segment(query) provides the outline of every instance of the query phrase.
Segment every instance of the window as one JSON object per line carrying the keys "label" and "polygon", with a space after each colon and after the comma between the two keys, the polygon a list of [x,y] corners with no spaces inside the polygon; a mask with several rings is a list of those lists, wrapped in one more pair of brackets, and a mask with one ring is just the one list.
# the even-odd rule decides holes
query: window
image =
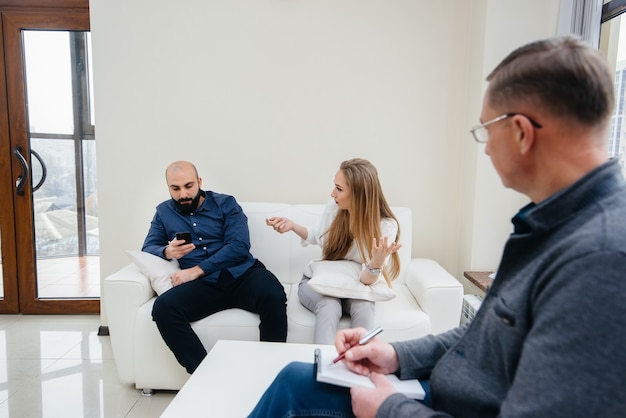
{"label": "window", "polygon": [[608,143],[609,156],[613,158],[619,158],[623,170],[626,174],[625,160],[626,148],[626,32],[626,15],[622,14],[626,11],[626,0],[613,0],[604,4],[602,11],[602,16],[600,30],[600,42],[599,49],[603,53],[614,70],[615,96],[615,111],[610,124]]}

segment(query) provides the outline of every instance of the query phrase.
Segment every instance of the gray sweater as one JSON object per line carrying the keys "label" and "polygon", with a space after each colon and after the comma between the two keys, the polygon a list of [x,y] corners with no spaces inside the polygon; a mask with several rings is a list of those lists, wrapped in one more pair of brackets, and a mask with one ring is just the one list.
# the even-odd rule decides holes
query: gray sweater
{"label": "gray sweater", "polygon": [[626,417],[626,233],[626,185],[617,161],[610,161],[590,173],[573,185],[537,205],[531,204],[522,209],[513,219],[515,230],[506,243],[496,278],[475,318],[470,324],[439,335],[393,344],[399,356],[401,378],[430,378],[433,409],[399,394],[392,395],[381,405],[377,417],[537,417]]}

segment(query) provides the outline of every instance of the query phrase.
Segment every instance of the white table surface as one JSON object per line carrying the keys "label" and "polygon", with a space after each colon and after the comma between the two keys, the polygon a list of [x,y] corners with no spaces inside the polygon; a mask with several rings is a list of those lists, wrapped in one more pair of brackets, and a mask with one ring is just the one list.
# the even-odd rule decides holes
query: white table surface
{"label": "white table surface", "polygon": [[309,344],[299,344],[219,340],[172,401],[161,417],[166,418],[196,417],[243,418],[249,414],[279,371],[292,360],[313,363],[315,348],[324,346]]}

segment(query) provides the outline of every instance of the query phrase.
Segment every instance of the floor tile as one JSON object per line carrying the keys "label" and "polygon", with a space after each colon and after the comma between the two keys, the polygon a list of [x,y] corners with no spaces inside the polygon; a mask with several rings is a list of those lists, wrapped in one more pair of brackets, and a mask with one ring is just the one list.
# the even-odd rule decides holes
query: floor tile
{"label": "floor tile", "polygon": [[33,315],[0,315],[0,418],[11,417],[21,418],[58,417],[68,418],[79,417],[123,417],[146,418],[159,417],[176,395],[176,391],[157,392],[151,397],[145,397],[132,385],[120,383],[108,336],[97,336],[100,320],[98,315],[47,316]]}

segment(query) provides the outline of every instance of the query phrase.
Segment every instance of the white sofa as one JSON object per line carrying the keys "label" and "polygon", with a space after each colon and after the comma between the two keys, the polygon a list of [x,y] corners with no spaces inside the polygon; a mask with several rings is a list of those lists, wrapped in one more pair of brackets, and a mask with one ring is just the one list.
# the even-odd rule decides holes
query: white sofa
{"label": "white sofa", "polygon": [[[120,379],[124,383],[132,383],[147,394],[153,389],[177,390],[181,388],[189,376],[164,343],[151,317],[152,306],[156,296],[147,278],[132,263],[104,279],[103,295],[113,352]],[[402,247],[399,251],[402,265],[401,274],[392,284],[397,296],[390,301],[376,303],[376,324],[385,328],[380,337],[388,341],[409,339],[447,330],[459,325],[463,293],[463,286],[432,259],[411,258],[412,216],[409,207],[393,207],[394,212],[400,221]],[[277,276],[284,286],[288,299],[288,343],[312,343],[315,316],[298,302],[297,288],[303,269],[310,260],[320,257],[320,248],[316,246],[302,247],[299,238],[294,233],[279,234],[265,224],[265,218],[272,216],[286,216],[301,224],[313,225],[321,215],[324,205],[294,205],[278,203],[239,202],[248,218],[252,254],[260,260]],[[259,316],[239,309],[232,309],[212,315],[191,325],[209,351],[216,341],[222,339],[259,341]],[[349,326],[349,318],[342,318],[340,328]]]}

